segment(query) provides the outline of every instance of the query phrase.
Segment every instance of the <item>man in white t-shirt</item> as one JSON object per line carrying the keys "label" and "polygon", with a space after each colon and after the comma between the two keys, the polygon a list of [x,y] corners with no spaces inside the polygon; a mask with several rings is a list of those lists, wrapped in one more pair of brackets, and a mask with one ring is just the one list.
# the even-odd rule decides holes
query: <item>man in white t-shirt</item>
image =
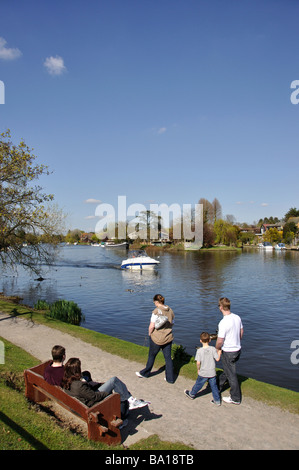
{"label": "man in white t-shirt", "polygon": [[236,372],[236,363],[239,359],[241,352],[241,341],[243,334],[243,325],[240,317],[230,311],[230,300],[225,297],[219,298],[219,308],[223,315],[223,317],[218,326],[218,336],[216,344],[216,350],[222,350],[221,362],[222,360],[223,372],[219,378],[219,387],[220,393],[226,381],[228,381],[230,386],[230,396],[222,398],[225,403],[241,404],[241,391]]}

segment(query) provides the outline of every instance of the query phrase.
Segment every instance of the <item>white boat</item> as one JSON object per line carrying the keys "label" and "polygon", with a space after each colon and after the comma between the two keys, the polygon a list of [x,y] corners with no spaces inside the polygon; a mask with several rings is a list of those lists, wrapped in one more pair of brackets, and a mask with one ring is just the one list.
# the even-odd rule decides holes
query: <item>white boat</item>
{"label": "white boat", "polygon": [[283,243],[278,243],[275,247],[274,246],[275,250],[285,250],[286,248],[285,244]]}
{"label": "white boat", "polygon": [[128,248],[129,246],[128,242],[116,243],[110,243],[106,242],[105,245],[106,248]]}
{"label": "white boat", "polygon": [[263,244],[262,248],[268,250],[273,250],[273,247],[271,243],[267,242],[263,242],[262,246]]}
{"label": "white boat", "polygon": [[129,255],[127,259],[122,261],[121,266],[122,269],[143,270],[154,269],[160,262],[148,256],[146,252],[143,250],[133,250],[129,252]]}

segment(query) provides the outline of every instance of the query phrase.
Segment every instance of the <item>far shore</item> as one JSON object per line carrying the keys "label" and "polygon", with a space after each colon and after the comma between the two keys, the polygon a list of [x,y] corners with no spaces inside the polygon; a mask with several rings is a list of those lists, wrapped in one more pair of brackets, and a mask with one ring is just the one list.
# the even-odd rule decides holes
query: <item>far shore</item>
{"label": "far shore", "polygon": [[[191,250],[185,247],[183,242],[175,244],[174,245],[169,243],[154,244],[143,242],[135,242],[129,246],[129,250],[137,250],[141,249],[154,251],[158,251],[162,250],[170,253],[173,252],[194,252],[198,253],[205,252],[217,252],[221,251],[240,252],[244,249],[262,249],[256,244],[245,244],[236,246],[230,245],[215,245],[208,247],[202,247],[198,249]],[[286,245],[285,250],[294,251],[299,251],[299,246],[293,245]],[[274,245],[273,248],[274,251]]]}

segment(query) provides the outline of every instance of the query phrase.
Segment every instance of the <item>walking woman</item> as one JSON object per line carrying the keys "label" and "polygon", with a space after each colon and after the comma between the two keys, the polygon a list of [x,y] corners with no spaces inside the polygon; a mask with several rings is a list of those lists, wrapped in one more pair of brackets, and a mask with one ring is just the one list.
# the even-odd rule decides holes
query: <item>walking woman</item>
{"label": "walking woman", "polygon": [[[159,294],[156,294],[153,299],[156,308],[153,310],[149,326],[149,353],[146,367],[136,374],[139,378],[149,377],[157,355],[160,350],[162,350],[165,360],[166,370],[165,368],[166,376],[165,380],[169,383],[174,383],[173,363],[171,357],[171,350],[173,338],[173,334],[172,329],[174,321],[174,315],[173,311],[169,306],[165,305],[165,300],[163,296]],[[167,317],[167,321],[159,328],[156,322],[161,315]]]}

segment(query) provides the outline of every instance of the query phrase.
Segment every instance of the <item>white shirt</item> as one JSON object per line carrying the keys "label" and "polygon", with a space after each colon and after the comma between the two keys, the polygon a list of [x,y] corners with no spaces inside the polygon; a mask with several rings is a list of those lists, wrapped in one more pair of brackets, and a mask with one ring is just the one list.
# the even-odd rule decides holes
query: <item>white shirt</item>
{"label": "white shirt", "polygon": [[224,315],[222,319],[218,325],[218,338],[224,338],[224,342],[221,350],[228,352],[232,352],[237,351],[241,349],[241,343],[240,332],[243,327],[241,319],[238,315],[232,313]]}

